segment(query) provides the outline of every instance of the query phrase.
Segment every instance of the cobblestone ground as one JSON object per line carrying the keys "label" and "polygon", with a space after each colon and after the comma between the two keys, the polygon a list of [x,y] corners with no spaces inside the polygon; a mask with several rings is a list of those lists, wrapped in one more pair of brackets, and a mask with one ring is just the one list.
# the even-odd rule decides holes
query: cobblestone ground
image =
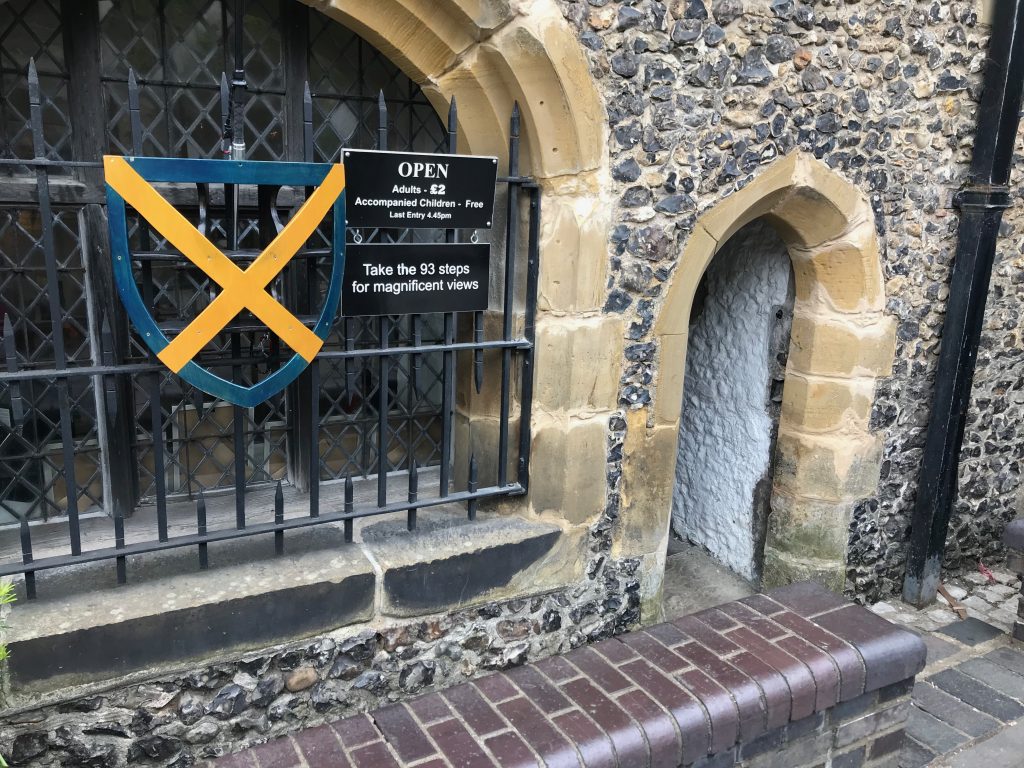
{"label": "cobblestone ground", "polygon": [[920,633],[928,647],[928,665],[918,678],[900,768],[952,766],[978,766],[982,768],[1009,768],[1024,765],[1024,729],[1016,724],[1024,715],[1024,646],[1011,640],[1009,632],[1016,617],[1020,582],[1012,573],[994,570],[991,579],[979,572],[951,579],[946,588],[968,610],[968,617],[961,621],[943,599],[919,611],[899,602],[880,602],[871,607],[874,612]]}

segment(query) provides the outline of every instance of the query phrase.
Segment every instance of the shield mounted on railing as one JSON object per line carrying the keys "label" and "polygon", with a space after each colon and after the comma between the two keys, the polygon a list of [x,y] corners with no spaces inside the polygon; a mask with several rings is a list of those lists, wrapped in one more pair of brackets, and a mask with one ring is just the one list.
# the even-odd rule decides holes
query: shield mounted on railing
{"label": "shield mounted on railing", "polygon": [[[345,258],[345,173],[340,164],[104,156],[104,164],[113,272],[122,302],[139,335],[165,365],[195,387],[234,404],[248,408],[267,399],[294,381],[320,350],[338,311]],[[315,188],[298,211],[244,271],[151,186],[158,181],[198,184],[259,185]],[[133,275],[126,211],[128,205],[185,258],[221,287],[218,295],[173,338],[168,338],[145,303]],[[295,353],[282,366],[249,387],[220,377],[195,362],[196,355],[245,309],[250,312]],[[267,287],[299,251],[333,208],[332,263],[324,304],[310,328],[272,296]]]}

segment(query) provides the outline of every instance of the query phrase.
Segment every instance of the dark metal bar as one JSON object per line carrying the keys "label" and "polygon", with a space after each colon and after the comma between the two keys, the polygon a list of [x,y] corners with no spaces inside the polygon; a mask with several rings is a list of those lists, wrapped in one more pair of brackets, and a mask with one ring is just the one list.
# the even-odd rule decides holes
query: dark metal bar
{"label": "dark metal bar", "polygon": [[[352,515],[354,510],[354,488],[352,479],[350,475],[346,475],[344,489],[344,514],[348,515]],[[346,517],[344,521],[344,538],[347,543],[353,542],[353,521],[352,517]]]}
{"label": "dark metal bar", "polygon": [[977,122],[969,181],[954,201],[961,210],[956,253],[953,262],[932,403],[925,441],[912,522],[903,600],[920,607],[933,602],[937,591],[952,508],[957,494],[958,466],[1002,212],[1010,205],[1009,182],[1014,146],[1020,119],[1024,73],[1024,0],[993,3],[994,16]]}
{"label": "dark metal bar", "polygon": [[524,329],[525,335],[532,345],[522,353],[522,388],[520,410],[518,477],[519,484],[525,488],[529,489],[529,465],[531,449],[531,432],[532,404],[534,384],[535,334],[535,319],[538,294],[539,272],[539,251],[541,208],[541,193],[539,188],[529,190],[530,217],[529,224]]}
{"label": "dark metal bar", "polygon": [[[418,500],[418,470],[416,461],[412,458],[410,469],[408,475],[408,500],[411,505]],[[415,507],[410,507],[407,514],[407,527],[409,531],[415,530],[417,523],[417,511]]]}
{"label": "dark metal bar", "polygon": [[[442,426],[439,483],[441,497],[449,495],[452,458],[453,423],[455,376],[455,360],[453,351],[446,350],[442,355]],[[449,106],[447,126],[447,146],[449,154],[456,154],[458,146],[458,109],[454,95]],[[456,317],[454,313],[445,313],[443,317],[443,339],[445,345],[454,344]],[[457,243],[459,239],[458,230],[446,230],[446,242]]]}
{"label": "dark metal bar", "polygon": [[[283,117],[285,124],[285,150],[287,160],[297,160],[303,157],[308,163],[312,156],[304,158],[304,153],[312,149],[312,140],[306,136],[307,119],[311,121],[311,101],[308,85],[309,30],[309,11],[306,5],[288,0],[279,0],[278,5],[283,46],[283,53],[286,113]],[[310,106],[309,114],[305,108],[307,102]]]}
{"label": "dark metal bar", "polygon": [[[245,491],[247,479],[245,433],[246,410],[238,405],[232,405],[233,458],[236,518],[236,527],[244,528],[246,524],[246,508]],[[241,359],[241,341],[239,333],[232,332],[230,338],[232,357],[236,360]],[[237,364],[232,366],[232,376],[235,381],[239,381],[241,377],[241,366]]]}
{"label": "dark metal bar", "polygon": [[343,359],[345,382],[345,392],[350,399],[355,397],[356,393],[355,382],[355,372],[353,362],[353,358],[357,355],[355,347],[355,340],[353,330],[354,323],[355,321],[349,318],[344,318],[343,323],[343,328],[345,339],[345,351]]}
{"label": "dark metal bar", "polygon": [[[116,420],[118,408],[118,398],[116,378],[112,375],[102,377],[104,389],[104,399],[108,417],[112,422]],[[104,364],[113,368],[113,336],[111,331],[108,317],[104,315],[100,339],[101,353]],[[124,507],[120,504],[113,504],[113,513],[116,548],[123,548],[125,544],[124,517]],[[116,561],[117,580],[119,584],[125,584],[127,580],[126,573],[126,558],[118,557]]]}
{"label": "dark metal bar", "polygon": [[[163,435],[163,416],[160,390],[163,366],[151,350],[148,354],[150,376],[144,377],[151,423],[154,487],[158,520],[167,520],[165,462]],[[141,123],[139,90],[134,70],[130,69],[128,80],[128,97],[133,153],[138,156],[143,154],[143,132]],[[141,266],[142,272],[142,290],[145,303],[150,307],[155,306],[155,287],[152,264],[144,261]],[[138,233],[140,246],[147,251],[151,246],[149,222],[139,216]],[[127,370],[127,366],[121,366],[121,370]]]}
{"label": "dark metal bar", "polygon": [[247,84],[244,69],[244,26],[245,0],[233,0],[232,20],[234,43],[234,69],[231,84],[232,108],[232,134],[231,155],[232,159],[240,160],[244,159],[245,153],[244,120],[244,112]]}
{"label": "dark metal bar", "polygon": [[[389,394],[390,362],[387,357],[379,357],[378,362],[378,425],[377,433],[378,441],[377,464],[377,501],[379,508],[387,505],[387,472],[389,468],[388,452],[389,440]],[[378,117],[377,144],[379,150],[386,150],[388,145],[388,110],[382,89],[378,96]],[[378,323],[380,348],[386,350],[389,346],[390,327],[391,323],[389,316],[380,316]]]}
{"label": "dark metal bar", "polygon": [[[412,396],[415,397],[419,391],[419,387],[421,372],[422,359],[420,354],[416,353],[411,353],[410,386]],[[420,314],[412,314],[410,318],[413,342],[413,347],[417,347],[422,345],[422,323]]]}
{"label": "dark metal bar", "polygon": [[[53,215],[50,198],[48,173],[43,167],[36,170],[37,191],[42,232],[42,242],[45,259],[47,284],[46,289],[51,326],[51,336],[54,350],[55,366],[58,370],[66,368],[66,356],[63,334],[63,314],[60,297],[60,284],[53,228]],[[75,449],[70,410],[70,396],[67,379],[61,378],[56,381],[59,404],[59,416],[70,541],[73,555],[81,554],[81,542],[78,507],[78,490],[75,472]],[[46,154],[42,120],[40,83],[33,58],[29,60],[28,83],[33,150],[35,158],[44,158]]]}
{"label": "dark metal bar", "polygon": [[388,142],[388,112],[383,90],[380,90],[377,98],[378,114],[377,143],[378,150],[387,150]]}
{"label": "dark metal bar", "polygon": [[[442,363],[442,415],[441,456],[440,463],[439,484],[441,497],[449,494],[453,444],[454,377],[454,353],[449,349],[443,352]],[[454,343],[455,325],[455,313],[445,313],[443,317],[443,325],[444,341],[446,345]]]}
{"label": "dark metal bar", "polygon": [[[284,512],[283,493],[281,481],[279,479],[276,486],[274,501],[274,520],[276,525],[281,525],[284,521]],[[284,554],[284,529],[279,529],[274,531],[275,547],[275,554],[279,556]]]}
{"label": "dark metal bar", "polygon": [[[448,503],[460,503],[492,498],[523,495],[524,490],[516,484],[510,484],[503,487],[491,486],[472,492],[455,492],[445,499],[438,498],[420,499],[411,503],[405,500],[389,504],[383,507],[375,506],[353,509],[351,513],[328,513],[314,520],[306,516],[287,519],[281,523],[263,523],[251,525],[243,530],[229,528],[208,532],[206,536],[190,535],[173,537],[166,542],[145,541],[126,545],[124,549],[107,548],[84,551],[79,557],[62,556],[40,559],[31,561],[32,570],[37,572],[76,564],[106,560],[122,554],[129,557],[153,552],[230,540],[252,536],[309,527],[314,525],[341,522],[345,520],[385,515],[406,511],[410,508],[421,509]],[[0,565],[0,576],[6,576],[25,572],[25,568],[19,565]]]}
{"label": "dark metal bar", "polygon": [[227,79],[226,74],[222,71],[219,83],[219,100],[221,115],[222,136],[221,143],[221,150],[223,158],[229,158],[231,151],[231,131],[232,133],[230,102],[230,91]]}
{"label": "dark metal bar", "polygon": [[[523,338],[506,341],[498,340],[477,343],[471,342],[459,342],[451,344],[429,344],[418,347],[401,346],[384,349],[333,350],[320,353],[317,358],[328,359],[349,359],[387,357],[410,354],[410,352],[430,353],[481,349],[485,350],[496,349],[524,350],[531,348],[532,344]],[[167,369],[159,364],[138,363],[110,366],[78,366],[61,369],[40,369],[24,370],[13,373],[0,371],[0,382],[9,381],[22,381],[92,376],[108,373],[149,373]],[[217,363],[232,363],[232,359],[215,358]]]}
{"label": "dark metal bar", "polygon": [[[3,321],[3,341],[5,361],[7,373],[16,377],[19,373],[18,358],[10,313],[5,313]],[[19,432],[24,423],[25,411],[19,380],[15,378],[11,380],[9,393],[11,402],[13,426]]]}
{"label": "dark metal bar", "polygon": [[208,545],[204,542],[207,534],[207,517],[205,497],[201,489],[198,496],[196,508],[197,514],[197,533],[199,538],[204,539],[198,546],[200,566],[200,569],[206,570],[209,564],[208,559]]}
{"label": "dark metal bar", "polygon": [[[20,536],[22,555],[22,562],[23,566],[27,566],[33,563],[33,559],[30,527],[28,523],[28,518],[27,513],[20,517]],[[24,569],[26,589],[26,595],[28,599],[36,599],[36,594],[35,571],[26,568]]]}
{"label": "dark metal bar", "polygon": [[[389,439],[389,387],[390,367],[388,358],[381,355],[378,359],[378,441],[377,464],[378,505],[383,506],[387,503],[387,474],[389,467],[388,453]],[[389,317],[382,315],[379,319],[380,348],[388,348],[391,322]]]}
{"label": "dark metal bar", "polygon": [[[507,207],[504,298],[503,303],[503,340],[511,339],[514,310],[515,264],[517,255],[519,214],[518,197],[518,187],[512,184],[508,191]],[[501,398],[499,428],[498,465],[497,471],[499,487],[507,483],[507,471],[509,439],[511,350],[505,348],[502,358]],[[519,155],[520,111],[517,101],[513,108],[510,124],[509,167],[509,175],[518,175]]]}
{"label": "dark metal bar", "polygon": [[302,122],[303,140],[303,158],[305,162],[313,162],[314,158],[313,108],[312,97],[310,93],[309,85],[308,81],[304,81],[303,89],[302,110],[303,118]]}
{"label": "dark metal bar", "polygon": [[470,495],[468,503],[468,520],[475,520],[477,515],[477,504],[478,466],[475,454],[471,454],[468,473],[468,481],[467,490]]}
{"label": "dark metal bar", "polygon": [[319,516],[320,465],[319,436],[319,398],[320,380],[319,361],[315,359],[310,362],[308,369],[309,389],[309,441],[309,467],[308,471],[309,479],[309,515],[314,518]]}

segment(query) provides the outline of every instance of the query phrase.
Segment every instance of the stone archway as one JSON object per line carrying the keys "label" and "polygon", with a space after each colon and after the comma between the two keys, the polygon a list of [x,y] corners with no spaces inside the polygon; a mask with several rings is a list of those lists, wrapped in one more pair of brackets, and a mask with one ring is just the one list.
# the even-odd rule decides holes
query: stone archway
{"label": "stone archway", "polygon": [[[605,473],[609,419],[616,409],[624,336],[621,316],[603,316],[611,210],[603,196],[608,180],[608,126],[605,108],[577,38],[553,0],[535,0],[524,4],[479,0],[303,0],[364,37],[419,84],[440,115],[446,114],[451,96],[457,96],[461,152],[507,157],[510,109],[517,100],[522,112],[521,172],[535,177],[544,192],[540,240],[540,269],[533,418],[532,479],[528,504],[515,503],[515,511],[535,513],[564,527],[566,569],[582,579],[588,528],[604,510],[607,497]],[[455,419],[455,483],[464,484],[470,450],[479,458],[482,476],[488,476],[495,465],[500,397],[499,376],[488,375],[479,394],[472,385],[472,366],[459,363]],[[498,315],[485,318],[487,338],[493,338]],[[519,408],[513,403],[513,422]]]}
{"label": "stone archway", "polygon": [[771,518],[765,552],[764,581],[769,586],[813,577],[837,591],[844,587],[849,523],[855,503],[876,490],[881,459],[881,440],[868,428],[876,378],[890,374],[895,344],[894,321],[884,313],[884,283],[871,209],[859,190],[809,155],[794,153],[775,162],[746,186],[699,217],[683,251],[656,325],[659,376],[653,412],[635,412],[629,420],[623,472],[623,513],[616,548],[620,554],[638,555],[662,551],[668,533],[675,453],[682,398],[690,310],[699,281],[715,253],[737,230],[760,216],[772,223],[787,245],[793,263],[796,297],[779,432]]}

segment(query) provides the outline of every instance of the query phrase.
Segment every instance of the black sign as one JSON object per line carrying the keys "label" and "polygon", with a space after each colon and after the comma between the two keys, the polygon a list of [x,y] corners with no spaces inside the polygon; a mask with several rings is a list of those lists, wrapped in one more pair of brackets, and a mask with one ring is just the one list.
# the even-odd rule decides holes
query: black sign
{"label": "black sign", "polygon": [[487,308],[490,245],[476,244],[347,244],[341,309],[344,316],[401,314],[483,310]]}
{"label": "black sign", "polygon": [[464,228],[487,229],[492,225],[497,167],[497,159],[493,157],[350,150],[344,150],[347,199],[347,226],[371,228]]}

